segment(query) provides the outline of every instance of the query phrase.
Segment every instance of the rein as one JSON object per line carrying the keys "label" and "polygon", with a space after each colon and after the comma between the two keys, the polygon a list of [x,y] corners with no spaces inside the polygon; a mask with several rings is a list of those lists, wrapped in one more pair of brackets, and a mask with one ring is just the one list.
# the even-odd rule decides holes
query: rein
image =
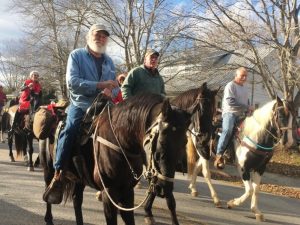
{"label": "rein", "polygon": [[[96,139],[96,133],[98,129],[99,123],[98,121],[93,137],[93,146],[95,158],[95,163],[97,166],[97,172],[104,190],[107,196],[111,202],[117,209],[125,211],[132,211],[137,209],[143,205],[145,201],[149,198],[151,191],[152,188],[153,190],[153,185],[152,183],[150,184],[147,192],[149,192],[148,193],[145,198],[141,201],[141,203],[136,206],[132,208],[125,208],[120,206],[113,200],[108,191],[105,185],[102,177],[101,174],[99,163],[96,156],[97,154],[97,157],[100,152],[100,151],[97,151],[96,145],[99,136],[98,135]],[[96,153],[98,152],[98,154]]]}

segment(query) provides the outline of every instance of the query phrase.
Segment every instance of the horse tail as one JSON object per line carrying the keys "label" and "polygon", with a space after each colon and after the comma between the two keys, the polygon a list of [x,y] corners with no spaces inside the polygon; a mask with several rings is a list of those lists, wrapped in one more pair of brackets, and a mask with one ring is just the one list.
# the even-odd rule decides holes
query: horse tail
{"label": "horse tail", "polygon": [[14,133],[15,141],[15,147],[17,152],[17,156],[21,156],[25,154],[26,150],[25,151],[24,153],[24,149],[26,149],[26,137],[24,135],[20,134]]}
{"label": "horse tail", "polygon": [[192,175],[194,169],[196,164],[197,158],[197,152],[191,137],[189,135],[188,137],[188,141],[186,146],[187,160],[188,176]]}

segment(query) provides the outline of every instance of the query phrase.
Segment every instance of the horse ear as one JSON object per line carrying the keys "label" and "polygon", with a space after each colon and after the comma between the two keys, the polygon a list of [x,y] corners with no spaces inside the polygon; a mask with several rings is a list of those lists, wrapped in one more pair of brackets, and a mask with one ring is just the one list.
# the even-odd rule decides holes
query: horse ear
{"label": "horse ear", "polygon": [[283,106],[283,103],[281,99],[277,96],[276,97],[277,104],[281,106],[282,104]]}
{"label": "horse ear", "polygon": [[202,85],[203,90],[204,89],[207,89],[207,82],[204,82]]}
{"label": "horse ear", "polygon": [[170,114],[172,110],[169,100],[170,99],[165,99],[163,102],[162,108],[161,112],[163,117],[165,118],[169,118],[168,117]]}

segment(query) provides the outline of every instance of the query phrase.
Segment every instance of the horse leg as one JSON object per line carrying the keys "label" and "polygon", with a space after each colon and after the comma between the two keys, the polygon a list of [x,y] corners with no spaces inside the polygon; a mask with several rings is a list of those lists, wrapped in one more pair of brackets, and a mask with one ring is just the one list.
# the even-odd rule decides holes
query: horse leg
{"label": "horse leg", "polygon": [[83,197],[83,192],[85,187],[84,185],[80,183],[76,183],[74,191],[72,198],[73,198],[73,205],[75,213],[76,220],[76,224],[79,225],[83,225],[82,207]]}
{"label": "horse leg", "polygon": [[39,167],[40,163],[40,159],[39,155],[38,155],[34,163],[34,167],[36,168]]}
{"label": "horse leg", "polygon": [[167,205],[170,211],[172,220],[172,225],[179,225],[179,224],[176,213],[176,202],[174,197],[173,192],[169,192],[167,193],[166,194],[166,198],[165,196],[167,204]]}
{"label": "horse leg", "polygon": [[32,134],[28,134],[27,136],[26,134],[26,137],[29,149],[28,153],[29,157],[28,167],[27,170],[30,171],[34,171],[34,169],[32,157],[34,149],[33,148],[33,138]]}
{"label": "horse leg", "polygon": [[9,151],[9,155],[11,162],[15,162],[15,161],[12,150],[13,140],[13,135],[10,131],[8,134],[8,143]]}
{"label": "horse leg", "polygon": [[0,138],[2,143],[5,143],[3,136],[3,129],[1,127],[0,134]]}
{"label": "horse leg", "polygon": [[152,207],[154,200],[156,196],[157,195],[153,192],[151,192],[148,197],[145,203],[144,209],[145,213],[146,214],[144,219],[146,224],[149,225],[154,225],[155,223],[155,222],[152,212]]}
{"label": "horse leg", "polygon": [[190,189],[191,193],[192,196],[194,197],[198,196],[198,192],[196,186],[196,181],[198,174],[199,170],[200,170],[202,165],[200,164],[202,164],[201,157],[200,157],[197,162],[194,168],[193,173],[192,175],[190,184],[188,188]]}
{"label": "horse leg", "polygon": [[210,190],[211,196],[214,202],[215,206],[215,207],[219,208],[221,207],[221,203],[213,186],[211,182],[211,175],[209,167],[209,161],[204,158],[205,157],[200,157],[200,159],[202,162],[202,173]]}
{"label": "horse leg", "polygon": [[260,173],[254,172],[252,177],[252,181],[253,191],[251,202],[251,211],[255,214],[256,220],[261,221],[259,222],[265,221],[264,217],[260,210],[259,210],[257,205],[258,199],[258,195],[260,187],[261,177]]}
{"label": "horse leg", "polygon": [[[54,169],[52,165],[52,160],[48,152],[48,150],[46,147],[46,141],[48,140],[40,140],[39,143],[39,148],[41,164],[43,167],[44,178],[45,184],[45,188],[47,188],[51,181],[53,176],[54,176]],[[46,206],[46,212],[44,218],[45,223],[46,221],[46,225],[53,225],[52,206],[51,204],[47,203]]]}
{"label": "horse leg", "polygon": [[[249,179],[247,180],[242,179],[245,188],[245,192],[241,197],[233,199],[227,202],[227,207],[229,208],[233,208],[233,207],[241,205],[248,197],[252,195],[253,191],[253,189],[252,182],[250,177],[250,173],[249,171],[245,171],[242,177],[246,177]],[[239,167],[238,168],[241,172],[241,168]]]}
{"label": "horse leg", "polygon": [[[117,225],[117,209],[112,203],[108,197],[106,191],[102,191],[102,197],[104,212],[106,220],[107,225]],[[106,189],[114,201],[118,204],[117,198],[119,200],[117,192],[112,190],[113,189],[109,188],[107,189]]]}
{"label": "horse leg", "polygon": [[[133,189],[130,189],[129,191],[123,192],[122,197],[120,201],[122,207],[129,208],[133,208],[134,206],[134,193]],[[134,212],[132,211],[126,211],[120,210],[120,214],[123,220],[126,225],[133,225],[135,224],[134,217]]]}

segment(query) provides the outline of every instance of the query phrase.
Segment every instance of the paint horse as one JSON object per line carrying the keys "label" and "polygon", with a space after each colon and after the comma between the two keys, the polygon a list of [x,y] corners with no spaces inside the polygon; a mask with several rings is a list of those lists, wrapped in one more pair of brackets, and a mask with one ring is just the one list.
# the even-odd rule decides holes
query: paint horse
{"label": "paint horse", "polygon": [[242,129],[239,133],[239,138],[236,138],[235,143],[235,151],[237,167],[245,187],[245,192],[241,197],[230,200],[227,204],[228,208],[232,208],[240,205],[245,202],[248,197],[251,197],[251,210],[255,215],[257,220],[262,221],[265,219],[258,207],[258,196],[261,179],[267,164],[272,157],[274,148],[281,140],[281,144],[285,145],[287,142],[286,131],[293,128],[289,126],[289,120],[292,113],[291,104],[285,101],[283,101],[277,97],[276,100],[269,102],[260,108],[254,111],[253,116],[247,117],[242,126]]}
{"label": "paint horse", "polygon": [[[107,104],[100,115],[94,120],[95,128],[93,140],[89,139],[87,143],[81,147],[81,153],[85,161],[87,171],[92,180],[91,187],[102,191],[102,198],[106,223],[110,225],[117,225],[117,213],[119,212],[125,224],[135,224],[133,210],[137,207],[134,207],[134,187],[141,177],[145,160],[144,144],[149,149],[151,157],[148,162],[148,175],[151,185],[148,189],[161,194],[165,193],[170,198],[167,202],[171,213],[173,224],[179,224],[176,215],[175,201],[174,196],[170,194],[173,188],[173,183],[167,182],[174,178],[177,159],[183,151],[187,141],[186,134],[190,120],[191,114],[187,112],[171,107],[169,101],[160,96],[147,93],[143,95],[138,95],[128,99],[114,106]],[[85,183],[76,181],[72,196],[77,225],[83,224],[83,220],[81,207],[83,198],[84,185],[90,181],[84,176]],[[46,184],[49,185],[54,172],[50,153],[45,154],[48,160],[44,164],[44,173]],[[52,220],[51,205],[47,203],[47,211],[45,217],[46,224],[53,224]],[[66,193],[70,192],[70,185],[66,185]],[[149,217],[153,220],[152,213]]]}
{"label": "paint horse", "polygon": [[174,99],[172,103],[180,108],[185,109],[196,103],[199,107],[198,108],[192,117],[192,122],[189,129],[188,136],[188,142],[186,147],[187,157],[188,174],[191,175],[191,182],[189,188],[193,196],[197,196],[196,181],[198,173],[202,166],[202,173],[207,183],[209,188],[215,205],[218,207],[220,206],[220,201],[215,190],[214,189],[211,182],[211,177],[209,168],[210,150],[210,141],[213,130],[212,122],[216,109],[215,102],[215,98],[219,89],[215,90],[210,90],[205,82],[203,84],[200,88],[189,90],[181,94]]}

